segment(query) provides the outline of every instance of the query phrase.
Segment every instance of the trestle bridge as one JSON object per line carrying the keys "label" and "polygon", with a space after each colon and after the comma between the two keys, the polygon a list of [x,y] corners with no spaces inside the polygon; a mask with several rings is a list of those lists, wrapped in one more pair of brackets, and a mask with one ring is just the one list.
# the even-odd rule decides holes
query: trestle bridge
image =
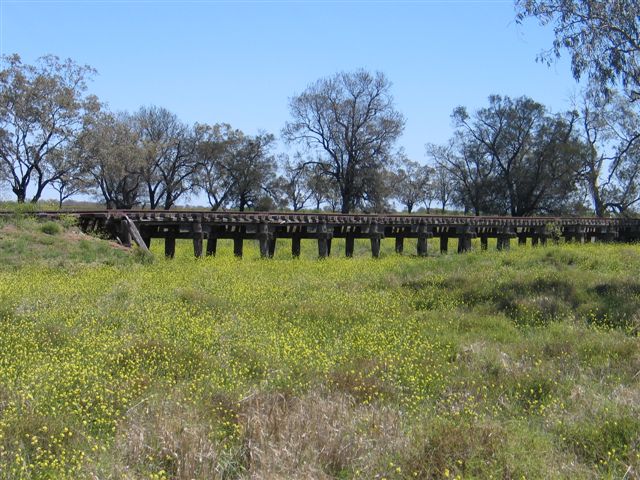
{"label": "trestle bridge", "polygon": [[[522,244],[541,245],[561,239],[580,243],[601,241],[606,242],[631,242],[640,240],[640,219],[631,218],[563,217],[507,217],[435,215],[377,214],[293,213],[119,210],[103,211],[76,211],[63,213],[76,216],[84,232],[101,231],[128,247],[135,243],[147,250],[153,239],[164,239],[165,256],[174,257],[176,239],[192,239],[195,256],[215,255],[219,239],[233,239],[234,255],[242,257],[244,240],[258,240],[262,257],[273,257],[277,239],[291,239],[291,252],[294,257],[300,255],[302,239],[316,240],[319,257],[329,257],[333,238],[345,239],[345,256],[353,256],[355,239],[369,239],[372,255],[378,258],[382,239],[394,238],[396,253],[404,253],[404,239],[417,239],[415,253],[419,256],[426,256],[428,241],[438,241],[441,253],[455,247],[459,253],[471,250],[472,239],[479,238],[482,250],[488,248],[488,239],[496,239],[497,249],[508,249],[512,240]],[[57,214],[42,212],[39,216],[52,216]]]}

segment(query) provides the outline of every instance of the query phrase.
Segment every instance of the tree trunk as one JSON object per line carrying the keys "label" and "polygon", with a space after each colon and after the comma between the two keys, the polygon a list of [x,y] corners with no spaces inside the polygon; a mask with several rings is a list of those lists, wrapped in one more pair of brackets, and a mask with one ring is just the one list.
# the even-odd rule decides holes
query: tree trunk
{"label": "tree trunk", "polygon": [[17,201],[19,203],[25,203],[26,199],[26,188],[21,187],[19,188],[13,187],[15,188],[12,188],[13,193],[16,195]]}
{"label": "tree trunk", "polygon": [[350,212],[352,209],[352,205],[353,199],[351,193],[347,191],[345,191],[341,194],[342,198],[341,213],[345,214]]}
{"label": "tree trunk", "polygon": [[149,197],[150,209],[154,211],[157,207],[158,202],[155,197],[155,192],[153,188],[152,189],[151,184],[147,184],[148,193]]}
{"label": "tree trunk", "polygon": [[597,217],[601,217],[604,216],[606,208],[601,196],[599,187],[597,184],[597,178],[595,181],[589,177],[589,184],[588,186],[594,207],[594,212]]}

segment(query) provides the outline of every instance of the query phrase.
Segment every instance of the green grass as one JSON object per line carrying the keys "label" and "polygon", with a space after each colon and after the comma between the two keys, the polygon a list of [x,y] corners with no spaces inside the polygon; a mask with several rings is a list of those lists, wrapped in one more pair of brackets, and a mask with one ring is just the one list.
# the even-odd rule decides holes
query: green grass
{"label": "green grass", "polygon": [[96,265],[100,264],[115,265],[128,265],[136,262],[139,257],[123,248],[119,248],[114,244],[84,234],[75,226],[74,219],[65,217],[58,221],[39,221],[25,214],[19,214],[9,218],[0,218],[0,270],[17,270],[27,267],[56,268],[72,270],[79,265]]}
{"label": "green grass", "polygon": [[[61,227],[59,234],[45,234],[33,220],[24,219],[0,233],[0,478],[388,478],[638,478],[640,465],[640,247],[633,245],[568,245],[443,255],[433,250],[428,258],[392,255],[393,241],[384,241],[382,259],[371,259],[366,241],[356,244],[356,257],[317,260],[315,243],[304,240],[302,259],[290,259],[288,241],[279,241],[274,260],[260,260],[255,242],[247,242],[243,260],[233,258],[231,242],[221,241],[217,258],[194,259],[189,242],[179,242],[175,260],[164,260],[162,241],[152,243],[155,260],[151,265],[98,239],[65,240],[74,227]],[[343,245],[336,241],[331,254],[343,253]]]}

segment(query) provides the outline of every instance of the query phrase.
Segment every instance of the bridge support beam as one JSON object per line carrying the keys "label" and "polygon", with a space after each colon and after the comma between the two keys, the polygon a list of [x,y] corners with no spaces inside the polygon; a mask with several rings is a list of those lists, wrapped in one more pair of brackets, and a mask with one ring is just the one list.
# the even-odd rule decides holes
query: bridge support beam
{"label": "bridge support beam", "polygon": [[[418,256],[422,257],[427,256],[428,252],[428,238],[432,238],[434,236],[425,222],[421,222],[418,227],[418,234],[416,252]],[[441,248],[442,246],[442,236],[441,238]]]}
{"label": "bridge support beam", "polygon": [[404,247],[404,236],[398,234],[395,239],[395,253],[400,255],[403,253]]}
{"label": "bridge support beam", "polygon": [[294,235],[292,238],[292,256],[297,259],[300,255],[301,251],[301,237],[298,235]]}
{"label": "bridge support beam", "polygon": [[444,254],[448,253],[448,243],[449,237],[446,235],[441,235],[440,238],[440,252]]}
{"label": "bridge support beam", "polygon": [[471,250],[471,240],[476,237],[476,233],[474,228],[468,225],[457,228],[458,240],[458,253],[462,253],[467,252]]}
{"label": "bridge support beam", "polygon": [[175,229],[172,227],[167,234],[165,238],[165,257],[168,258],[173,259],[175,255],[175,246],[176,242],[175,233]]}
{"label": "bridge support beam", "polygon": [[131,235],[125,219],[120,220],[119,236],[120,240],[123,246],[130,248],[132,246],[131,241]]}
{"label": "bridge support beam", "polygon": [[510,248],[510,238],[506,236],[498,236],[497,241],[497,250],[501,251],[504,250],[509,250]]}
{"label": "bridge support beam", "polygon": [[243,255],[243,239],[242,234],[238,233],[233,239],[234,247],[233,246],[234,256],[241,258]]}
{"label": "bridge support beam", "polygon": [[380,253],[381,239],[383,235],[379,230],[378,224],[374,221],[371,225],[369,231],[371,238],[370,237],[372,257],[377,258],[379,257]]}
{"label": "bridge support beam", "polygon": [[369,240],[371,241],[371,245],[372,257],[377,258],[378,258],[380,254],[381,238],[379,237],[373,237]]}
{"label": "bridge support beam", "polygon": [[325,220],[319,224],[317,232],[318,244],[318,256],[321,258],[325,258],[330,255],[330,251],[331,247],[330,243],[332,234],[328,230],[327,225]]}
{"label": "bridge support beam", "polygon": [[195,221],[192,225],[193,241],[194,257],[198,258],[202,257],[203,249],[203,232],[202,225],[200,221]]}
{"label": "bridge support beam", "polygon": [[217,236],[214,227],[210,225],[206,246],[206,256],[215,256],[217,249]]}
{"label": "bridge support beam", "polygon": [[457,248],[458,253],[463,253],[467,252],[471,250],[471,237],[467,235],[461,235],[458,239],[458,250]]}
{"label": "bridge support beam", "polygon": [[347,235],[345,239],[345,256],[349,258],[353,257],[354,250],[354,246],[355,240],[353,235]]}
{"label": "bridge support beam", "polygon": [[258,230],[258,235],[260,254],[262,258],[272,257],[275,249],[275,240],[272,234],[269,229],[269,225],[264,222],[259,225]]}

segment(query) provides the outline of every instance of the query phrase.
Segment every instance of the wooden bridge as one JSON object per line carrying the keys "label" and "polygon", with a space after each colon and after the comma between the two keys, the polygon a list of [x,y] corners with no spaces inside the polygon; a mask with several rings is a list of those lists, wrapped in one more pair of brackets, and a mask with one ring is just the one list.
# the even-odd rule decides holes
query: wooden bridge
{"label": "wooden bridge", "polygon": [[[417,256],[426,256],[428,240],[438,239],[440,252],[448,252],[451,241],[457,241],[457,252],[470,251],[473,238],[479,238],[481,248],[486,250],[489,238],[496,238],[497,249],[508,249],[512,240],[522,244],[541,245],[564,238],[568,242],[630,242],[640,240],[640,219],[630,218],[562,217],[486,217],[390,214],[379,215],[318,213],[262,213],[193,211],[165,211],[113,210],[109,211],[77,211],[64,213],[77,216],[81,227],[85,232],[98,231],[107,232],[109,236],[127,246],[134,242],[146,250],[153,239],[164,239],[166,257],[174,257],[176,239],[192,239],[195,256],[215,255],[218,239],[233,239],[235,256],[242,256],[244,240],[258,240],[262,257],[273,257],[277,238],[291,239],[292,256],[300,256],[301,239],[312,239],[317,241],[319,258],[331,255],[332,238],[345,238],[345,256],[353,256],[355,239],[369,239],[373,257],[379,256],[382,238],[394,238],[396,253],[403,253],[405,238],[417,239]],[[45,216],[57,215],[43,212],[36,215]]]}

